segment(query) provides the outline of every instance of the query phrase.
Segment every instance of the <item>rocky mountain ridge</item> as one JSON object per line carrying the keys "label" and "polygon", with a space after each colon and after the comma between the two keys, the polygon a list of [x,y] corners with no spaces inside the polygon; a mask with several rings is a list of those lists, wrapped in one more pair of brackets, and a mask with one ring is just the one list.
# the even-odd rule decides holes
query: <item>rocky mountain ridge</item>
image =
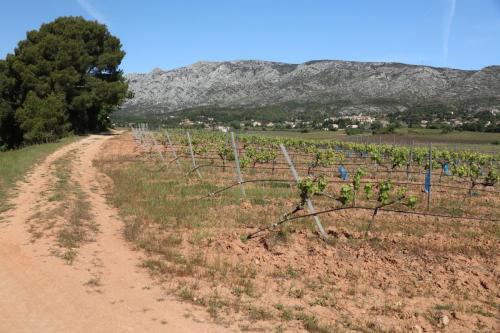
{"label": "rocky mountain ridge", "polygon": [[491,66],[478,70],[464,70],[395,63],[324,60],[295,64],[253,60],[242,61],[198,62],[190,66],[166,71],[157,68],[149,73],[134,73],[125,75],[135,96],[123,106],[122,112],[134,114],[163,113],[202,107],[221,107],[246,108],[285,104],[306,105],[311,103],[338,106],[339,101],[344,101],[339,108],[345,111],[345,107],[354,112],[382,112],[391,109],[403,110],[409,106],[428,101],[437,101],[459,105],[477,105],[500,104],[500,66]]}

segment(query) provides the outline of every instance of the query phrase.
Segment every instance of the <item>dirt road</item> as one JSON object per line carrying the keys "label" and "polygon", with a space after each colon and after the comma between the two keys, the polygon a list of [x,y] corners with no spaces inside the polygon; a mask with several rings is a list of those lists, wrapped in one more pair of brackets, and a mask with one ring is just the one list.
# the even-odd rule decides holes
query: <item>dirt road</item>
{"label": "dirt road", "polygon": [[[0,332],[223,332],[228,330],[210,323],[205,312],[169,298],[161,288],[154,284],[146,272],[140,266],[140,254],[131,250],[122,235],[122,224],[115,209],[106,203],[103,190],[98,180],[98,173],[91,163],[104,144],[111,136],[93,135],[62,148],[51,155],[42,163],[36,166],[19,186],[12,199],[13,208],[3,214],[0,224]],[[52,205],[47,194],[55,180],[53,172],[54,161],[71,151],[75,157],[71,164],[71,176],[87,196],[90,203],[91,214],[99,228],[94,240],[81,246],[76,259],[71,266],[53,254],[51,241],[43,237],[33,242],[28,223],[34,216],[41,216]]]}

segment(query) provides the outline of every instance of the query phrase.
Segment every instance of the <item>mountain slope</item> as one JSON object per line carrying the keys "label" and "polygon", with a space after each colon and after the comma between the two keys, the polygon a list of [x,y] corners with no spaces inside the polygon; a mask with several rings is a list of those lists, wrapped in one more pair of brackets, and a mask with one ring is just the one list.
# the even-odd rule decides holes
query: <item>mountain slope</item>
{"label": "mountain slope", "polygon": [[500,66],[491,66],[478,71],[471,71],[394,63],[335,61],[324,60],[295,64],[259,61],[198,62],[190,66],[167,71],[157,69],[145,74],[128,74],[127,78],[135,97],[124,105],[122,112],[136,114],[147,113],[153,111],[163,113],[207,106],[216,107],[257,107],[290,103],[305,105],[311,103],[327,105],[344,101],[360,110],[384,111],[387,107],[404,109],[412,105],[426,101],[437,101],[454,104],[481,104],[497,103],[500,92]]}

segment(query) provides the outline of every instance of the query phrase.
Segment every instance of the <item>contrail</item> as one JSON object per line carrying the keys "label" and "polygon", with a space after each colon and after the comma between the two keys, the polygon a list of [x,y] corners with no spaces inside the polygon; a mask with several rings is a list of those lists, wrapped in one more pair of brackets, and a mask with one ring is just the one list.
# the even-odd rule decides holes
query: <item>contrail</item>
{"label": "contrail", "polygon": [[451,0],[450,8],[446,20],[445,24],[446,23],[444,31],[443,44],[443,60],[445,65],[447,64],[448,58],[448,49],[449,39],[453,22],[455,13],[456,1],[457,0]]}
{"label": "contrail", "polygon": [[91,16],[96,20],[102,23],[107,24],[108,24],[107,20],[103,14],[101,13],[96,9],[86,0],[77,0],[78,4]]}

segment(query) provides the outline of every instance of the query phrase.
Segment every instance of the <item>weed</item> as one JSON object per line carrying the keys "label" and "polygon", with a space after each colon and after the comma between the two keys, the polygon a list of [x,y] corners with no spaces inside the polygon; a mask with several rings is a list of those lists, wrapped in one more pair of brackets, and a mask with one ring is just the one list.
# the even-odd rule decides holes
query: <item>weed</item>
{"label": "weed", "polygon": [[314,306],[316,305],[324,307],[335,307],[337,304],[337,302],[331,299],[331,297],[327,294],[323,294],[325,295],[320,296],[310,303],[310,306]]}
{"label": "weed", "polygon": [[298,277],[298,272],[290,265],[288,265],[286,270],[286,274],[289,278],[294,279]]}
{"label": "weed", "polygon": [[170,272],[170,270],[168,266],[164,261],[153,259],[147,259],[143,261],[142,266],[148,269],[152,272],[154,273],[165,274],[169,272]]}
{"label": "weed", "polygon": [[485,317],[495,317],[495,315],[493,313],[489,312],[486,310],[477,305],[473,305],[466,309],[467,312],[475,314],[478,314]]}
{"label": "weed", "polygon": [[101,286],[100,278],[96,277],[89,279],[88,281],[84,283],[85,286],[96,287]]}
{"label": "weed", "polygon": [[327,325],[319,323],[318,319],[313,315],[309,315],[302,312],[300,312],[296,315],[296,319],[300,320],[307,331],[313,333],[328,333],[332,332],[333,328],[329,325]]}
{"label": "weed", "polygon": [[77,252],[73,249],[67,249],[60,257],[64,260],[65,260],[67,264],[71,265],[74,261],[77,255]]}
{"label": "weed", "polygon": [[264,308],[260,307],[253,307],[253,306],[248,308],[247,312],[249,319],[257,321],[258,320],[268,320],[273,318],[273,314],[269,311]]}
{"label": "weed", "polygon": [[288,295],[291,297],[300,299],[304,297],[305,294],[303,289],[291,287],[288,293]]}
{"label": "weed", "polygon": [[436,327],[439,327],[441,323],[442,314],[440,311],[432,310],[428,310],[424,315],[424,316],[430,324]]}
{"label": "weed", "polygon": [[207,311],[209,314],[213,319],[217,319],[219,316],[219,312],[222,308],[227,307],[228,304],[222,300],[219,296],[217,292],[213,292],[215,293],[208,299],[208,304],[207,302],[208,307]]}
{"label": "weed", "polygon": [[182,287],[179,293],[180,296],[182,300],[187,301],[193,302],[195,301],[195,297],[193,291],[186,286],[185,286],[183,287]]}
{"label": "weed", "polygon": [[258,295],[255,289],[255,287],[253,283],[250,279],[241,279],[237,282],[237,286],[233,289],[233,294],[237,296],[242,296],[240,295],[244,294],[250,297],[254,298],[258,297]]}
{"label": "weed", "polygon": [[447,303],[445,304],[437,304],[434,306],[434,310],[439,311],[451,311],[455,310],[455,307],[451,304]]}

